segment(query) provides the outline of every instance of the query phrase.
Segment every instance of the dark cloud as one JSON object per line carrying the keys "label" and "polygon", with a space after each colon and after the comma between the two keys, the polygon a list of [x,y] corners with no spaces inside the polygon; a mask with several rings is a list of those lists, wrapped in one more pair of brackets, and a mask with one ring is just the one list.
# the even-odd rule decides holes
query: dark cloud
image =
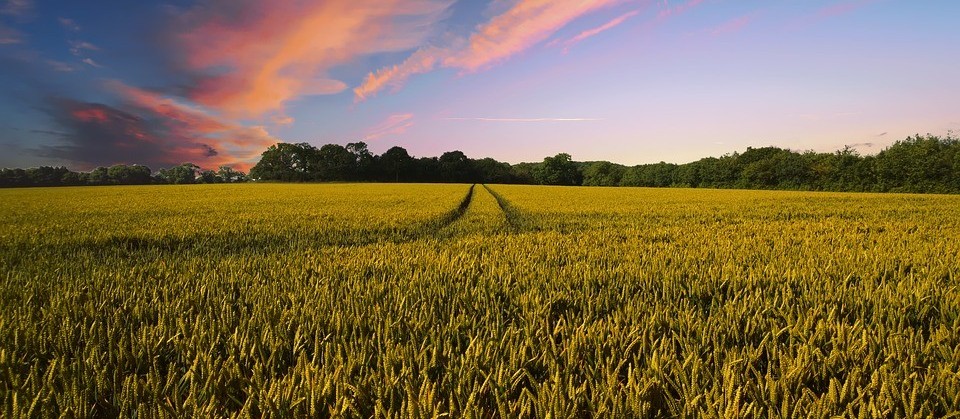
{"label": "dark cloud", "polygon": [[77,101],[70,99],[51,99],[45,110],[64,131],[47,131],[43,133],[60,137],[63,143],[52,146],[44,146],[37,151],[43,157],[59,159],[74,162],[82,169],[117,164],[144,164],[155,168],[172,166],[186,162],[193,162],[203,166],[218,164],[210,159],[220,154],[211,146],[177,134],[170,129],[167,121],[147,115],[140,115],[103,104]]}
{"label": "dark cloud", "polygon": [[216,156],[220,153],[219,152],[211,146],[206,144],[202,144],[200,145],[204,150],[204,155],[207,157],[211,157]]}

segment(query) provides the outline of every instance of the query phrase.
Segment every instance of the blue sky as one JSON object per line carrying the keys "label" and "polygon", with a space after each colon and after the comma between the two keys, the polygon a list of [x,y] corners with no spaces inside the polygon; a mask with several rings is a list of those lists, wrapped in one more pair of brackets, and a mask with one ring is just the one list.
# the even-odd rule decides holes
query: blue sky
{"label": "blue sky", "polygon": [[309,1],[220,0],[161,2],[0,0],[0,148],[0,168],[51,164],[85,170],[102,164],[139,163],[158,168],[189,161],[210,168],[224,163],[247,169],[268,145],[280,141],[319,144],[366,141],[375,153],[399,144],[418,157],[454,150],[515,163],[568,151],[576,160],[607,160],[628,164],[664,161],[681,163],[756,146],[773,145],[798,150],[832,151],[850,144],[869,154],[911,134],[960,131],[958,31],[954,30],[960,3],[951,1],[838,0],[782,1],[722,0],[589,0],[399,1],[343,0]]}

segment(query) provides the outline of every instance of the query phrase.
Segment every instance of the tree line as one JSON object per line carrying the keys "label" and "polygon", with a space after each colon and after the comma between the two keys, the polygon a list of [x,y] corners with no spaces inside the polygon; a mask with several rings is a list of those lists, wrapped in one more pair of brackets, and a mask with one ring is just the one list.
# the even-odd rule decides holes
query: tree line
{"label": "tree line", "polygon": [[0,169],[0,187],[84,186],[125,185],[170,184],[220,183],[247,182],[247,174],[223,165],[217,170],[205,170],[190,162],[169,168],[161,169],[155,173],[148,166],[119,164],[108,167],[98,167],[89,172],[73,172],[64,167],[43,166],[25,169]]}
{"label": "tree line", "polygon": [[279,143],[269,147],[248,175],[225,166],[216,171],[206,170],[189,163],[152,173],[146,166],[119,165],[83,173],[73,172],[61,167],[0,170],[0,186],[26,186],[213,183],[253,181],[304,182],[425,182],[448,183],[500,183],[562,185],[726,188],[892,192],[960,193],[960,140],[951,133],[944,137],[916,135],[897,142],[875,155],[861,155],[850,147],[831,153],[801,152],[775,147],[752,148],[718,157],[708,157],[686,164],[660,163],[626,166],[605,161],[575,162],[569,154],[561,153],[536,163],[509,164],[491,158],[471,159],[460,151],[445,152],[438,157],[413,157],[403,147],[393,147],[379,155],[372,154],[365,143],[327,144],[319,148],[307,143]]}

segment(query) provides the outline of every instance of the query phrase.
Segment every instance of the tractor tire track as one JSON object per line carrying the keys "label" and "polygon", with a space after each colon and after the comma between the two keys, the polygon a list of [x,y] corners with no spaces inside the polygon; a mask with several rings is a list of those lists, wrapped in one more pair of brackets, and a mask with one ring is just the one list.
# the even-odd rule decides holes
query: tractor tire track
{"label": "tractor tire track", "polygon": [[445,227],[446,227],[458,220],[465,214],[472,201],[474,192],[475,184],[472,184],[459,204],[457,208],[455,208],[441,217],[438,221],[434,228],[435,228],[434,234]]}
{"label": "tractor tire track", "polygon": [[529,218],[524,216],[516,207],[511,204],[508,200],[485,184],[481,185],[493,196],[502,211],[510,229],[516,232],[528,230],[537,230],[537,228]]}

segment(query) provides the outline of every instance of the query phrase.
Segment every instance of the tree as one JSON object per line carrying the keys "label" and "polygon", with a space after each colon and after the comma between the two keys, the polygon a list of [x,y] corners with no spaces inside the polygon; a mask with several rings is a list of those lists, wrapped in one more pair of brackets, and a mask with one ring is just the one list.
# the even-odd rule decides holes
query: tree
{"label": "tree", "polygon": [[615,186],[619,185],[624,174],[625,170],[624,166],[605,161],[587,163],[583,168],[583,186]]}
{"label": "tree", "polygon": [[317,174],[318,150],[310,144],[304,143],[293,144],[289,143],[279,143],[269,147],[262,155],[261,160],[250,170],[250,178],[261,180],[304,181],[316,179]]}
{"label": "tree", "polygon": [[110,183],[110,177],[108,173],[108,169],[105,167],[97,167],[90,172],[88,178],[88,183],[92,185],[105,185]]}
{"label": "tree", "polygon": [[357,162],[356,156],[346,148],[342,146],[334,144],[326,144],[320,148],[317,154],[317,179],[324,181],[341,181],[354,179],[356,174]]}
{"label": "tree", "polygon": [[439,172],[441,182],[467,183],[472,183],[475,179],[473,170],[473,166],[469,158],[462,152],[458,150],[444,153],[438,158],[440,173]]}
{"label": "tree", "polygon": [[361,141],[362,142],[347,143],[346,148],[354,157],[356,165],[356,175],[357,179],[372,179],[375,175],[374,171],[376,162],[375,156],[370,152],[366,143]]}
{"label": "tree", "polygon": [[133,165],[126,165],[119,164],[110,167],[107,171],[107,175],[111,182],[115,184],[127,185],[150,184],[152,179],[152,172],[147,166]]}
{"label": "tree", "polygon": [[223,165],[218,168],[217,175],[223,182],[229,183],[246,182],[246,176],[243,172],[236,170],[229,166]]}
{"label": "tree", "polygon": [[566,153],[560,153],[553,157],[546,157],[541,165],[535,169],[533,175],[537,183],[547,185],[577,185],[581,184],[582,176],[576,164],[572,160],[571,156]]}
{"label": "tree", "polygon": [[159,172],[158,177],[162,182],[172,184],[192,184],[197,182],[197,179],[201,169],[197,165],[190,163],[185,163],[178,166],[175,166],[168,169],[160,169]]}
{"label": "tree", "polygon": [[212,184],[215,183],[223,183],[222,179],[218,177],[216,172],[212,170],[201,170],[197,178],[198,183]]}
{"label": "tree", "polygon": [[473,169],[479,181],[483,183],[500,184],[505,184],[514,183],[516,178],[513,173],[512,168],[510,164],[498,161],[492,158],[485,158],[472,161]]}
{"label": "tree", "polygon": [[379,156],[379,165],[382,171],[383,176],[382,180],[392,180],[396,182],[403,180],[409,180],[409,177],[406,175],[407,171],[413,167],[414,160],[408,153],[406,149],[395,145]]}

